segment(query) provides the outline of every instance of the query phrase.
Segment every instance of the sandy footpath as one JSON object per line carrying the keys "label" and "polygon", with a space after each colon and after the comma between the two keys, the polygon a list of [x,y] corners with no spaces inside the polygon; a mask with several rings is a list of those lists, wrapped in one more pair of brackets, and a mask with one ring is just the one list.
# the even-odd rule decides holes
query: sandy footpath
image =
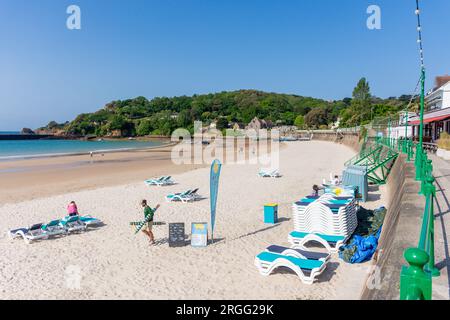
{"label": "sandy footpath", "polygon": [[[220,179],[215,234],[218,242],[205,248],[193,248],[188,245],[180,248],[169,248],[167,242],[168,226],[154,226],[157,246],[150,246],[143,234],[134,235],[128,223],[142,218],[139,200],[146,198],[151,205],[162,204],[154,220],[166,222],[184,222],[189,235],[191,222],[209,222],[209,199],[191,203],[165,203],[164,195],[199,186],[202,195],[209,198],[209,167],[172,175],[178,184],[168,187],[148,187],[142,182],[81,191],[0,206],[0,299],[7,299],[262,299],[358,299],[366,275],[367,265],[348,265],[334,256],[325,273],[312,285],[304,285],[294,273],[282,271],[263,278],[254,265],[254,256],[270,244],[288,245],[287,236],[293,228],[291,217],[291,203],[310,192],[312,184],[320,182],[332,172],[342,172],[344,162],[354,155],[354,151],[344,146],[328,142],[292,142],[281,150],[280,171],[284,177],[277,179],[264,179],[257,176],[259,165],[224,165]],[[87,232],[34,243],[30,245],[21,240],[9,241],[4,234],[8,229],[50,220],[64,215],[65,207],[70,200],[75,200],[82,214],[91,214],[103,220],[107,225]],[[263,205],[269,202],[279,202],[280,224],[266,226],[263,221]],[[80,288],[70,288],[68,282],[78,271],[81,277]],[[369,208],[379,205],[379,201],[366,204]]]}

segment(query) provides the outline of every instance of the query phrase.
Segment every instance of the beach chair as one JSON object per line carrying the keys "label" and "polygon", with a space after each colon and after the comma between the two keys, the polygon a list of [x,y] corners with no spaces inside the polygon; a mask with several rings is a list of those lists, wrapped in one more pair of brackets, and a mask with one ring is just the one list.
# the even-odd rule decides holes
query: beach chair
{"label": "beach chair", "polygon": [[104,223],[99,219],[95,218],[90,215],[85,215],[83,216],[79,216],[80,221],[88,226],[100,225]]}
{"label": "beach chair", "polygon": [[42,228],[47,235],[50,236],[64,235],[67,234],[67,230],[61,224],[61,220],[57,219],[58,220],[53,220],[47,224],[43,225]]}
{"label": "beach chair", "polygon": [[331,257],[330,253],[326,253],[310,251],[300,249],[295,246],[291,247],[287,247],[275,245],[270,245],[272,246],[267,247],[265,251],[278,254],[284,255],[291,256],[303,259],[316,260],[327,262],[330,258]]}
{"label": "beach chair", "polygon": [[181,193],[170,194],[166,196],[166,200],[167,202],[178,201],[185,203],[185,202],[194,201],[194,199],[191,194],[193,190],[190,189],[186,191]]}
{"label": "beach chair", "polygon": [[87,227],[85,223],[81,221],[79,216],[77,215],[75,216],[68,216],[61,220],[60,225],[66,229],[68,233],[80,231],[85,231]]}
{"label": "beach chair", "polygon": [[263,169],[261,169],[258,173],[259,176],[262,177],[269,177],[276,178],[281,177],[281,176],[278,169],[274,169],[274,170],[267,171]]}
{"label": "beach chair", "polygon": [[309,242],[314,242],[319,243],[327,249],[331,253],[337,253],[340,247],[345,244],[349,237],[343,236],[332,235],[328,235],[316,233],[310,233],[294,231],[289,234],[288,239],[289,242],[299,248],[305,250],[309,250],[304,246]]}
{"label": "beach chair", "polygon": [[10,230],[8,232],[10,239],[14,239],[20,237],[22,237],[27,244],[29,244],[33,241],[44,239],[48,239],[48,234],[42,229],[43,223],[38,223],[40,224],[35,224],[28,228],[22,228]]}
{"label": "beach chair", "polygon": [[149,186],[154,185],[161,186],[170,185],[174,184],[174,181],[172,181],[171,176],[161,176],[160,178],[156,178],[147,180],[144,182]]}
{"label": "beach chair", "polygon": [[297,257],[264,251],[255,257],[255,265],[258,269],[261,275],[267,276],[280,267],[284,267],[294,271],[303,283],[308,284],[312,284],[317,276],[318,276],[326,269],[327,262],[317,260],[297,258]]}
{"label": "beach chair", "polygon": [[195,188],[197,189],[192,190],[189,195],[189,196],[193,198],[194,202],[195,201],[202,198],[198,193],[199,188]]}

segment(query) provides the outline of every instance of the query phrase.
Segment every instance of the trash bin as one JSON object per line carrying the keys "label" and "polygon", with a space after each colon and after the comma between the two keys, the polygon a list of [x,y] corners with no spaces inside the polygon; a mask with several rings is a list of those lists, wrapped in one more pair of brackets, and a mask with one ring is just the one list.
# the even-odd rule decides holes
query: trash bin
{"label": "trash bin", "polygon": [[278,222],[278,204],[274,203],[269,203],[264,206],[264,223],[269,224],[274,224]]}

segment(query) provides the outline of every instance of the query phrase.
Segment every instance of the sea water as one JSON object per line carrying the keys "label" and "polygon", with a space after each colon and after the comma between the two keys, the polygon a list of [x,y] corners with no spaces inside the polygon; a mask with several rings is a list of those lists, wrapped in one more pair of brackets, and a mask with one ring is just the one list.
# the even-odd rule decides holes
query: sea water
{"label": "sea water", "polygon": [[[165,143],[165,141],[149,141],[127,140],[115,140],[92,141],[72,140],[0,140],[0,160],[6,160],[19,158],[48,157],[61,155],[82,154],[87,154],[91,152],[97,153],[117,150],[140,149],[159,146]],[[5,132],[0,132],[0,134],[6,134]],[[15,134],[10,132],[8,134]]]}

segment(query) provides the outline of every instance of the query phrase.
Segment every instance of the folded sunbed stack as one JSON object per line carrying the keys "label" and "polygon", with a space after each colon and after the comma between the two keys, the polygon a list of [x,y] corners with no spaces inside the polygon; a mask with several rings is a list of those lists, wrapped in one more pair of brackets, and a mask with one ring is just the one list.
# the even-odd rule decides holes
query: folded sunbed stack
{"label": "folded sunbed stack", "polygon": [[308,233],[323,234],[333,236],[339,236],[348,237],[353,233],[357,226],[356,204],[354,197],[337,197],[329,194],[325,194],[319,197],[306,197],[293,204],[292,208],[293,212],[294,230],[298,232]]}

